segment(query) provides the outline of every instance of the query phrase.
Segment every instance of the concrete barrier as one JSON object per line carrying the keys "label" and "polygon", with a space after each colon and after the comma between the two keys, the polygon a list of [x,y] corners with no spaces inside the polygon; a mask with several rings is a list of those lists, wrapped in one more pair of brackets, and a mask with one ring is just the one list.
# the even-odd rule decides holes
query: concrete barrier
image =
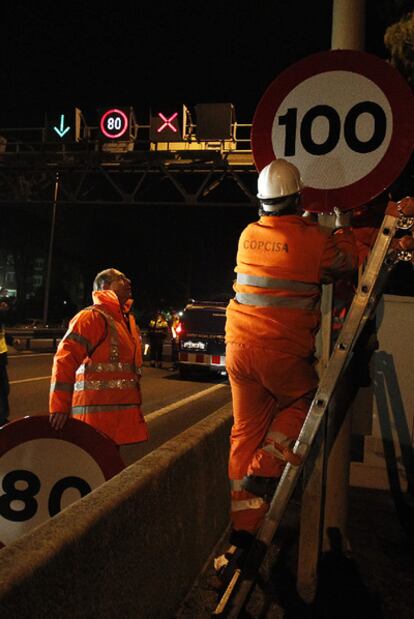
{"label": "concrete barrier", "polygon": [[171,440],[57,515],[0,551],[0,616],[10,619],[78,618],[109,619],[121,618],[170,619],[190,588],[228,524],[229,496],[226,478],[230,428],[232,417],[231,405],[227,404],[195,426]]}

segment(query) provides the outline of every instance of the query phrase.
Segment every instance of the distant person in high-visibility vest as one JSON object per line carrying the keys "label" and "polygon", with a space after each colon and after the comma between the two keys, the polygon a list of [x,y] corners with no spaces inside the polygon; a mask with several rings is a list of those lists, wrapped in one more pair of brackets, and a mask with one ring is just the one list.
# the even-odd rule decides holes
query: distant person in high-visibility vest
{"label": "distant person in high-visibility vest", "polygon": [[171,361],[172,365],[171,370],[176,369],[178,364],[178,337],[177,328],[180,322],[180,317],[178,313],[174,312],[172,314],[170,327],[171,331]]}
{"label": "distant person in high-visibility vest", "polygon": [[109,268],[97,274],[93,284],[93,305],[82,310],[70,321],[68,330],[59,345],[54,358],[50,391],[50,424],[57,430],[62,429],[69,417],[81,420],[103,432],[119,445],[145,441],[148,437],[147,426],[141,410],[141,396],[140,383],[142,362],[141,337],[131,311],[132,302],[131,281],[117,269]]}
{"label": "distant person in high-visibility vest", "polygon": [[150,365],[153,367],[162,368],[163,352],[163,345],[169,331],[168,323],[162,312],[158,311],[152,320],[150,320],[148,328],[148,333],[150,344]]}
{"label": "distant person in high-visibility vest", "polygon": [[[338,212],[338,230],[324,229],[304,216],[301,201],[302,181],[298,169],[286,160],[276,159],[262,169],[258,178],[259,220],[248,225],[241,234],[238,245],[235,290],[235,296],[227,306],[226,329],[226,366],[231,387],[234,419],[231,435],[229,474],[231,489],[231,554],[233,559],[249,547],[264,518],[286,463],[295,459],[292,449],[300,431],[318,383],[318,377],[314,366],[315,337],[320,321],[321,283],[328,283],[353,272],[358,263],[354,234]],[[235,563],[228,563],[228,554],[216,559],[215,566],[221,576]]]}

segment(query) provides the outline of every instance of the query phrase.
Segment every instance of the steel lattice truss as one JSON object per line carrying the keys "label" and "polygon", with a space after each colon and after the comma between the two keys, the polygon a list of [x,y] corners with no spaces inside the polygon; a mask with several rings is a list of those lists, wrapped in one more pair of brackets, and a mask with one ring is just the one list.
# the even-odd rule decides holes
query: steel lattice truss
{"label": "steel lattice truss", "polygon": [[249,206],[257,203],[255,198],[257,174],[250,154],[224,153],[218,151],[162,152],[135,151],[119,153],[90,150],[79,144],[79,149],[47,151],[40,148],[0,153],[0,204],[22,203],[53,204],[57,174],[59,179],[58,202],[62,204],[154,206],[175,205],[208,206]]}

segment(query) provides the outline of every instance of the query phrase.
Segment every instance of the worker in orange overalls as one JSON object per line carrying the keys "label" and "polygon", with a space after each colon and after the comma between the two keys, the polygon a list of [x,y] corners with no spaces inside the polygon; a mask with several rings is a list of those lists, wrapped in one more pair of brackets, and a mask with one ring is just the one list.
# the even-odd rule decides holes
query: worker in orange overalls
{"label": "worker in orange overalls", "polygon": [[64,426],[69,416],[83,421],[103,432],[119,445],[148,440],[147,426],[142,414],[140,383],[142,360],[140,334],[131,311],[131,281],[117,269],[110,268],[98,273],[93,284],[93,305],[82,310],[70,321],[68,330],[58,347],[53,364],[50,392],[50,423],[57,431]]}
{"label": "worker in orange overalls", "polygon": [[[325,229],[302,216],[301,195],[302,183],[298,169],[287,160],[277,159],[262,169],[258,178],[259,220],[247,226],[240,236],[237,255],[235,298],[228,304],[226,326],[226,365],[232,392],[234,422],[231,433],[229,472],[231,487],[231,511],[232,531],[230,537],[232,551],[248,547],[262,522],[286,462],[294,457],[291,450],[299,434],[318,382],[314,364],[315,337],[320,321],[321,284],[352,273],[357,265],[355,241],[350,227],[340,227],[334,231]],[[222,556],[214,562],[219,573],[225,564]]]}

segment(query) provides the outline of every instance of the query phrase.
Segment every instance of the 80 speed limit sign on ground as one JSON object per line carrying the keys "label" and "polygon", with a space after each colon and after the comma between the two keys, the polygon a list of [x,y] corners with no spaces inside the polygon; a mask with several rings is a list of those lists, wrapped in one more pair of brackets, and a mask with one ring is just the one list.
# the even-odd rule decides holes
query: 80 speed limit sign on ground
{"label": "80 speed limit sign on ground", "polygon": [[122,470],[124,466],[119,454],[118,448],[112,440],[80,420],[69,419],[62,431],[55,431],[49,424],[48,416],[25,417],[0,428],[0,547],[5,546],[33,528],[58,513],[73,502],[78,500]]}
{"label": "80 speed limit sign on ground", "polygon": [[363,204],[388,187],[402,171],[412,153],[414,142],[414,98],[408,85],[396,70],[383,60],[364,52],[338,50],[312,55],[288,68],[267,89],[255,112],[252,129],[252,149],[256,166],[260,170],[275,158],[284,158],[295,164],[300,171],[306,188],[304,192],[305,206],[311,210],[332,210],[335,205],[344,210]]}

